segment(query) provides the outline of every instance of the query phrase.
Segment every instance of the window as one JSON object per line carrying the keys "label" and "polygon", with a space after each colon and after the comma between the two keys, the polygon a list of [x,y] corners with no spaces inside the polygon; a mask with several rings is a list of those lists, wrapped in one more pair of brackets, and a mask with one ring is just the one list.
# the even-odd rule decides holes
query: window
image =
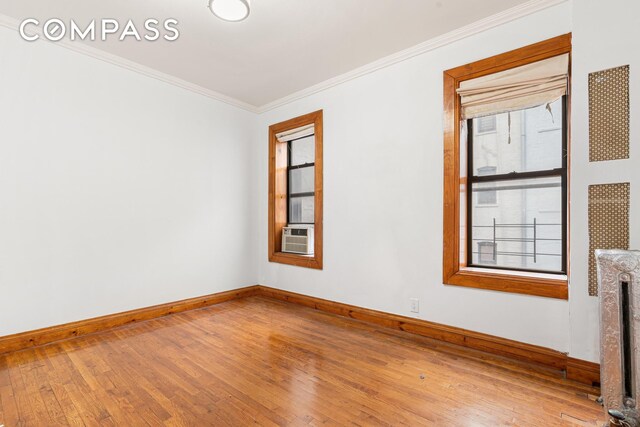
{"label": "window", "polygon": [[288,224],[301,225],[299,224],[309,225],[314,224],[315,206],[315,187],[314,183],[315,171],[315,134],[288,141],[288,181],[289,185],[288,198]]}
{"label": "window", "polygon": [[[495,186],[490,180],[476,186],[476,197],[478,206],[489,205],[497,205],[497,194],[495,188]],[[488,176],[495,175],[497,168],[494,166],[483,166],[478,168],[477,169],[477,176]]]}
{"label": "window", "polygon": [[[564,299],[568,297],[567,280],[568,156],[568,126],[565,115],[570,103],[567,94],[569,57],[571,50],[571,35],[567,34],[510,52],[446,71],[444,76],[445,126],[443,278],[445,284],[527,294]],[[509,91],[498,90],[507,86]]]}
{"label": "window", "polygon": [[[269,133],[269,234],[268,248],[269,261],[317,269],[322,269],[322,124],[322,111],[313,113],[270,126]],[[307,228],[313,235],[313,255],[305,255],[287,252],[283,252],[283,231],[284,227]],[[301,239],[297,231],[295,239]]]}
{"label": "window", "polygon": [[497,243],[493,242],[483,241],[477,242],[478,248],[478,263],[486,265],[489,264],[496,264],[497,258]]}
{"label": "window", "polygon": [[478,133],[487,133],[496,131],[496,118],[494,115],[480,117],[476,119],[476,127]]}
{"label": "window", "polygon": [[[484,262],[481,251],[473,252],[471,247],[468,252],[472,254],[467,266],[479,266],[522,271],[556,273],[564,274],[566,270],[566,182],[567,158],[566,154],[565,97],[545,105],[493,115],[496,122],[501,124],[500,131],[489,135],[479,135],[471,130],[482,120],[476,118],[467,120],[468,132],[468,180],[470,188],[467,217],[468,245],[478,242],[491,241],[494,246],[500,242],[500,249],[490,263]],[[500,204],[496,201],[500,192]],[[484,166],[488,163],[499,166]],[[485,205],[493,205],[490,210]]]}

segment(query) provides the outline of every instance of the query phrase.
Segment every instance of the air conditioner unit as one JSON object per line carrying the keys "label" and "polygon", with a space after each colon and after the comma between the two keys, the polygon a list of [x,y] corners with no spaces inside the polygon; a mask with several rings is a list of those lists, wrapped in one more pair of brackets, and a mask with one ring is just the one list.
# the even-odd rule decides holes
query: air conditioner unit
{"label": "air conditioner unit", "polygon": [[309,255],[314,255],[314,226],[290,226],[288,227],[284,227],[282,233],[282,252]]}

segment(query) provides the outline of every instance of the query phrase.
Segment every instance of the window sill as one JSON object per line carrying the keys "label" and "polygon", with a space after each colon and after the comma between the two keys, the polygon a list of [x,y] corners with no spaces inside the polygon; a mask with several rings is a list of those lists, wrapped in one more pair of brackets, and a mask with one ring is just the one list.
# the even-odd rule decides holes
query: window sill
{"label": "window sill", "polygon": [[307,255],[288,253],[280,252],[276,252],[270,255],[269,260],[271,262],[290,265],[307,268],[322,270],[323,267],[321,259],[313,255]]}
{"label": "window sill", "polygon": [[474,273],[485,273],[498,275],[505,276],[518,276],[519,278],[542,279],[546,279],[562,281],[567,282],[567,276],[563,274],[555,274],[547,273],[531,272],[512,270],[501,270],[489,268],[484,268],[479,266],[477,267],[462,267],[461,271],[465,272]]}
{"label": "window sill", "polygon": [[454,273],[450,276],[445,278],[444,283],[448,285],[460,286],[505,292],[568,300],[568,281],[567,276],[546,274],[542,273],[526,273],[511,271],[502,271],[498,272],[479,268],[463,268]]}

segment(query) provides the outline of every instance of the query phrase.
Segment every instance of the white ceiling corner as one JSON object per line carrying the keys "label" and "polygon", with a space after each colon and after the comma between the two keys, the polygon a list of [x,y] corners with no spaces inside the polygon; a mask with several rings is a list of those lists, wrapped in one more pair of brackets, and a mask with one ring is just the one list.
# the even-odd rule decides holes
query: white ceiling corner
{"label": "white ceiling corner", "polygon": [[465,0],[326,0],[320,2],[309,0],[253,0],[251,17],[240,23],[224,22],[214,17],[207,9],[207,0],[109,0],[0,0],[0,25],[15,30],[24,18],[33,17],[43,20],[53,17],[82,22],[103,18],[129,19],[142,23],[149,17],[161,19],[174,18],[179,19],[180,39],[174,42],[99,41],[83,42],[64,40],[56,43],[66,48],[125,68],[252,112],[264,112],[472,35],[561,3],[568,0],[484,0],[480,2]]}

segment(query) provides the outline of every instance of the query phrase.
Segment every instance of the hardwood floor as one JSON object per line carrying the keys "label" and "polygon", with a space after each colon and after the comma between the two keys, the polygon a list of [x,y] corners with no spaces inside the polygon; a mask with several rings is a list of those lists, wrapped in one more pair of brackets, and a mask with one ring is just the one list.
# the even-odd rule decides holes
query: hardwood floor
{"label": "hardwood floor", "polygon": [[548,426],[599,425],[603,409],[587,396],[597,390],[558,379],[549,372],[466,349],[302,307],[260,297],[252,297],[135,324],[104,332],[0,356],[0,426],[102,425],[139,426],[184,425],[320,425]]}

